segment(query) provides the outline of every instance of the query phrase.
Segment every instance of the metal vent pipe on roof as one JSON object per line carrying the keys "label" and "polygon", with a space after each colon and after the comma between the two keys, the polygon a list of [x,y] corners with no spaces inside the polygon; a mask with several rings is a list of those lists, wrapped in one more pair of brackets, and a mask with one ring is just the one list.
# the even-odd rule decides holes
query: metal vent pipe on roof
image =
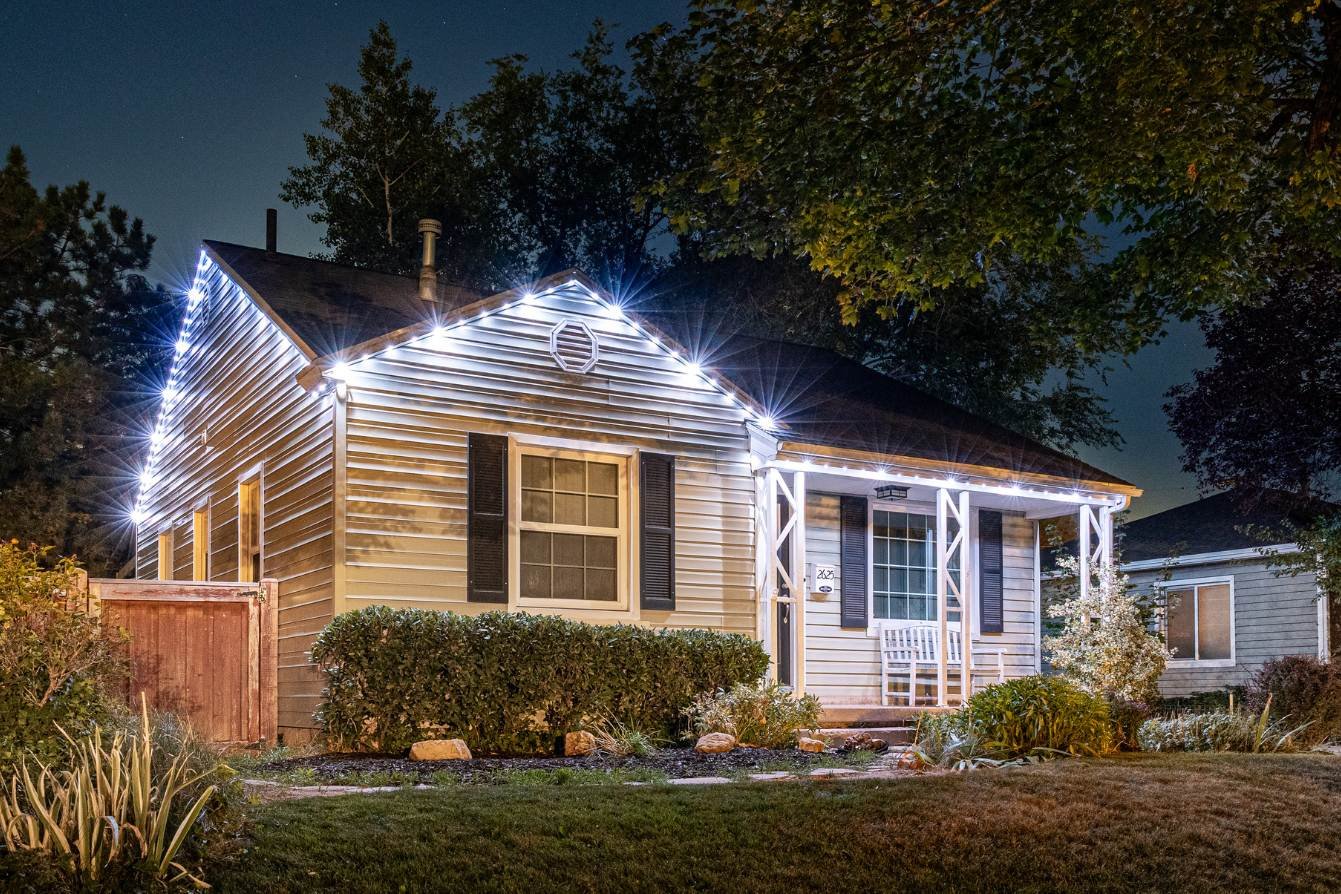
{"label": "metal vent pipe on roof", "polygon": [[436,238],[442,234],[442,224],[438,220],[426,218],[418,221],[418,230],[422,237],[422,264],[419,276],[418,294],[420,298],[426,301],[437,301]]}
{"label": "metal vent pipe on roof", "polygon": [[265,243],[267,252],[274,253],[277,251],[277,209],[269,207],[266,211],[266,239]]}

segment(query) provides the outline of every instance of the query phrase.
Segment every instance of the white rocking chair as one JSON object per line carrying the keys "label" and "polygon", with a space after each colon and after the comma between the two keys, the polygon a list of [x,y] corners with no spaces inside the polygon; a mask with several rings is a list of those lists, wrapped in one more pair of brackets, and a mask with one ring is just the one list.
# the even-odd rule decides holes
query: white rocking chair
{"label": "white rocking chair", "polygon": [[[886,707],[889,703],[891,681],[906,677],[909,686],[908,705],[914,708],[917,704],[918,668],[928,667],[935,670],[939,663],[940,626],[938,622],[909,622],[893,621],[884,623],[880,629],[881,663],[881,704]],[[947,626],[948,648],[946,661],[947,667],[960,669],[962,677],[962,640],[959,622],[949,622]],[[1004,664],[1005,648],[996,649],[995,682],[1005,682]],[[991,674],[975,659],[974,676]],[[965,697],[961,688],[961,700]],[[990,650],[983,657],[990,656]]]}

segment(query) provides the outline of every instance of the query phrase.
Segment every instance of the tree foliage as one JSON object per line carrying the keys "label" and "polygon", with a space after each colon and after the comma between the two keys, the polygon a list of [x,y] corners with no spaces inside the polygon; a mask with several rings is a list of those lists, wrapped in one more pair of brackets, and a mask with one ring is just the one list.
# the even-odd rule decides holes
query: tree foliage
{"label": "tree foliage", "polygon": [[668,183],[680,228],[710,228],[722,250],[798,254],[841,281],[849,320],[863,307],[900,298],[934,307],[952,286],[995,287],[1002,268],[1022,263],[1058,278],[1059,295],[1095,295],[1073,337],[1105,349],[1130,350],[1159,332],[1162,319],[1244,297],[1295,250],[1341,253],[1341,21],[1338,0],[1236,0],[1226,3],[982,0],[803,0],[799,2],[699,0],[689,21],[701,58],[707,165]]}
{"label": "tree foliage", "polygon": [[1295,271],[1286,271],[1260,298],[1203,318],[1202,327],[1208,346],[1216,353],[1212,366],[1195,372],[1193,382],[1172,388],[1165,408],[1172,428],[1183,446],[1183,465],[1206,489],[1241,488],[1247,491],[1280,490],[1302,496],[1325,496],[1337,486],[1336,476],[1341,467],[1341,287],[1341,264],[1322,259]]}
{"label": "tree foliage", "polygon": [[108,514],[130,502],[136,423],[152,403],[144,387],[165,360],[163,330],[174,311],[164,292],[150,288],[143,277],[154,241],[141,223],[83,183],[40,191],[33,186],[22,151],[13,146],[0,173],[0,382],[0,443],[0,536],[51,545],[62,554],[77,553],[97,574],[113,571],[124,559],[127,540],[118,537]]}

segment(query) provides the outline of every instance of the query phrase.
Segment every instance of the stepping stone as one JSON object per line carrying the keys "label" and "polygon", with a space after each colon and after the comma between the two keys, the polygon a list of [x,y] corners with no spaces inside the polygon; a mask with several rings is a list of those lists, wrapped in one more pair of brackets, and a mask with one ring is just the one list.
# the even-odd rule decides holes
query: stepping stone
{"label": "stepping stone", "polygon": [[775,772],[765,772],[750,774],[749,779],[753,781],[774,781],[791,778],[792,774],[785,771],[777,771]]}
{"label": "stepping stone", "polygon": [[819,768],[811,771],[809,775],[813,777],[827,777],[853,775],[859,772],[855,770],[846,768]]}
{"label": "stepping stone", "polygon": [[668,782],[673,785],[709,785],[730,783],[732,780],[726,777],[714,776],[709,776],[705,777],[695,777],[671,779]]}

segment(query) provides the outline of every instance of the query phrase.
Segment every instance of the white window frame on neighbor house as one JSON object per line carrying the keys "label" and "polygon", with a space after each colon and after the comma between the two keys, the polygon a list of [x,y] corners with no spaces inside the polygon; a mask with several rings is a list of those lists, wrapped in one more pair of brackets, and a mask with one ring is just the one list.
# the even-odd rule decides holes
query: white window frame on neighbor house
{"label": "white window frame on neighbor house", "polygon": [[210,577],[210,557],[211,523],[210,504],[206,502],[197,506],[192,512],[191,521],[192,549],[192,579],[196,581],[208,581]]}
{"label": "white window frame on neighbor house", "polygon": [[1174,656],[1168,660],[1168,666],[1190,668],[1227,668],[1236,666],[1236,599],[1234,579],[1231,575],[1214,577],[1163,581],[1157,582],[1155,586],[1161,594],[1164,608],[1162,623],[1166,644],[1168,636],[1168,600],[1170,591],[1189,589],[1194,591],[1194,615],[1193,638],[1194,648],[1199,649],[1200,632],[1199,617],[1200,599],[1199,588],[1227,585],[1229,605],[1228,617],[1229,635],[1229,657],[1220,659],[1185,658]]}
{"label": "white window frame on neighbor house", "polygon": [[174,572],[174,534],[171,526],[159,530],[157,537],[157,579],[162,580],[172,580]]}
{"label": "white window frame on neighbor house", "polygon": [[[552,438],[513,436],[510,440],[508,487],[509,511],[509,606],[516,608],[541,609],[562,609],[571,614],[574,610],[599,614],[629,613],[635,574],[632,553],[634,537],[631,528],[635,499],[631,470],[636,465],[636,449],[600,444],[591,444]],[[614,537],[616,541],[615,601],[604,601],[582,599],[526,598],[521,595],[521,535],[524,530]],[[612,464],[617,467],[617,527],[610,528],[523,521],[521,468],[523,456],[536,456]]]}
{"label": "white window frame on neighbor house", "polygon": [[[237,564],[236,577],[239,582],[257,582],[264,577],[265,543],[264,528],[264,514],[265,494],[263,465],[259,465],[238,476],[236,492],[237,496],[236,530],[237,540]],[[249,527],[244,526],[243,515],[244,511],[243,496],[244,488],[255,485],[256,504],[255,508],[256,542],[256,551],[258,571],[258,581],[250,581],[250,564],[251,552],[248,540]]]}

